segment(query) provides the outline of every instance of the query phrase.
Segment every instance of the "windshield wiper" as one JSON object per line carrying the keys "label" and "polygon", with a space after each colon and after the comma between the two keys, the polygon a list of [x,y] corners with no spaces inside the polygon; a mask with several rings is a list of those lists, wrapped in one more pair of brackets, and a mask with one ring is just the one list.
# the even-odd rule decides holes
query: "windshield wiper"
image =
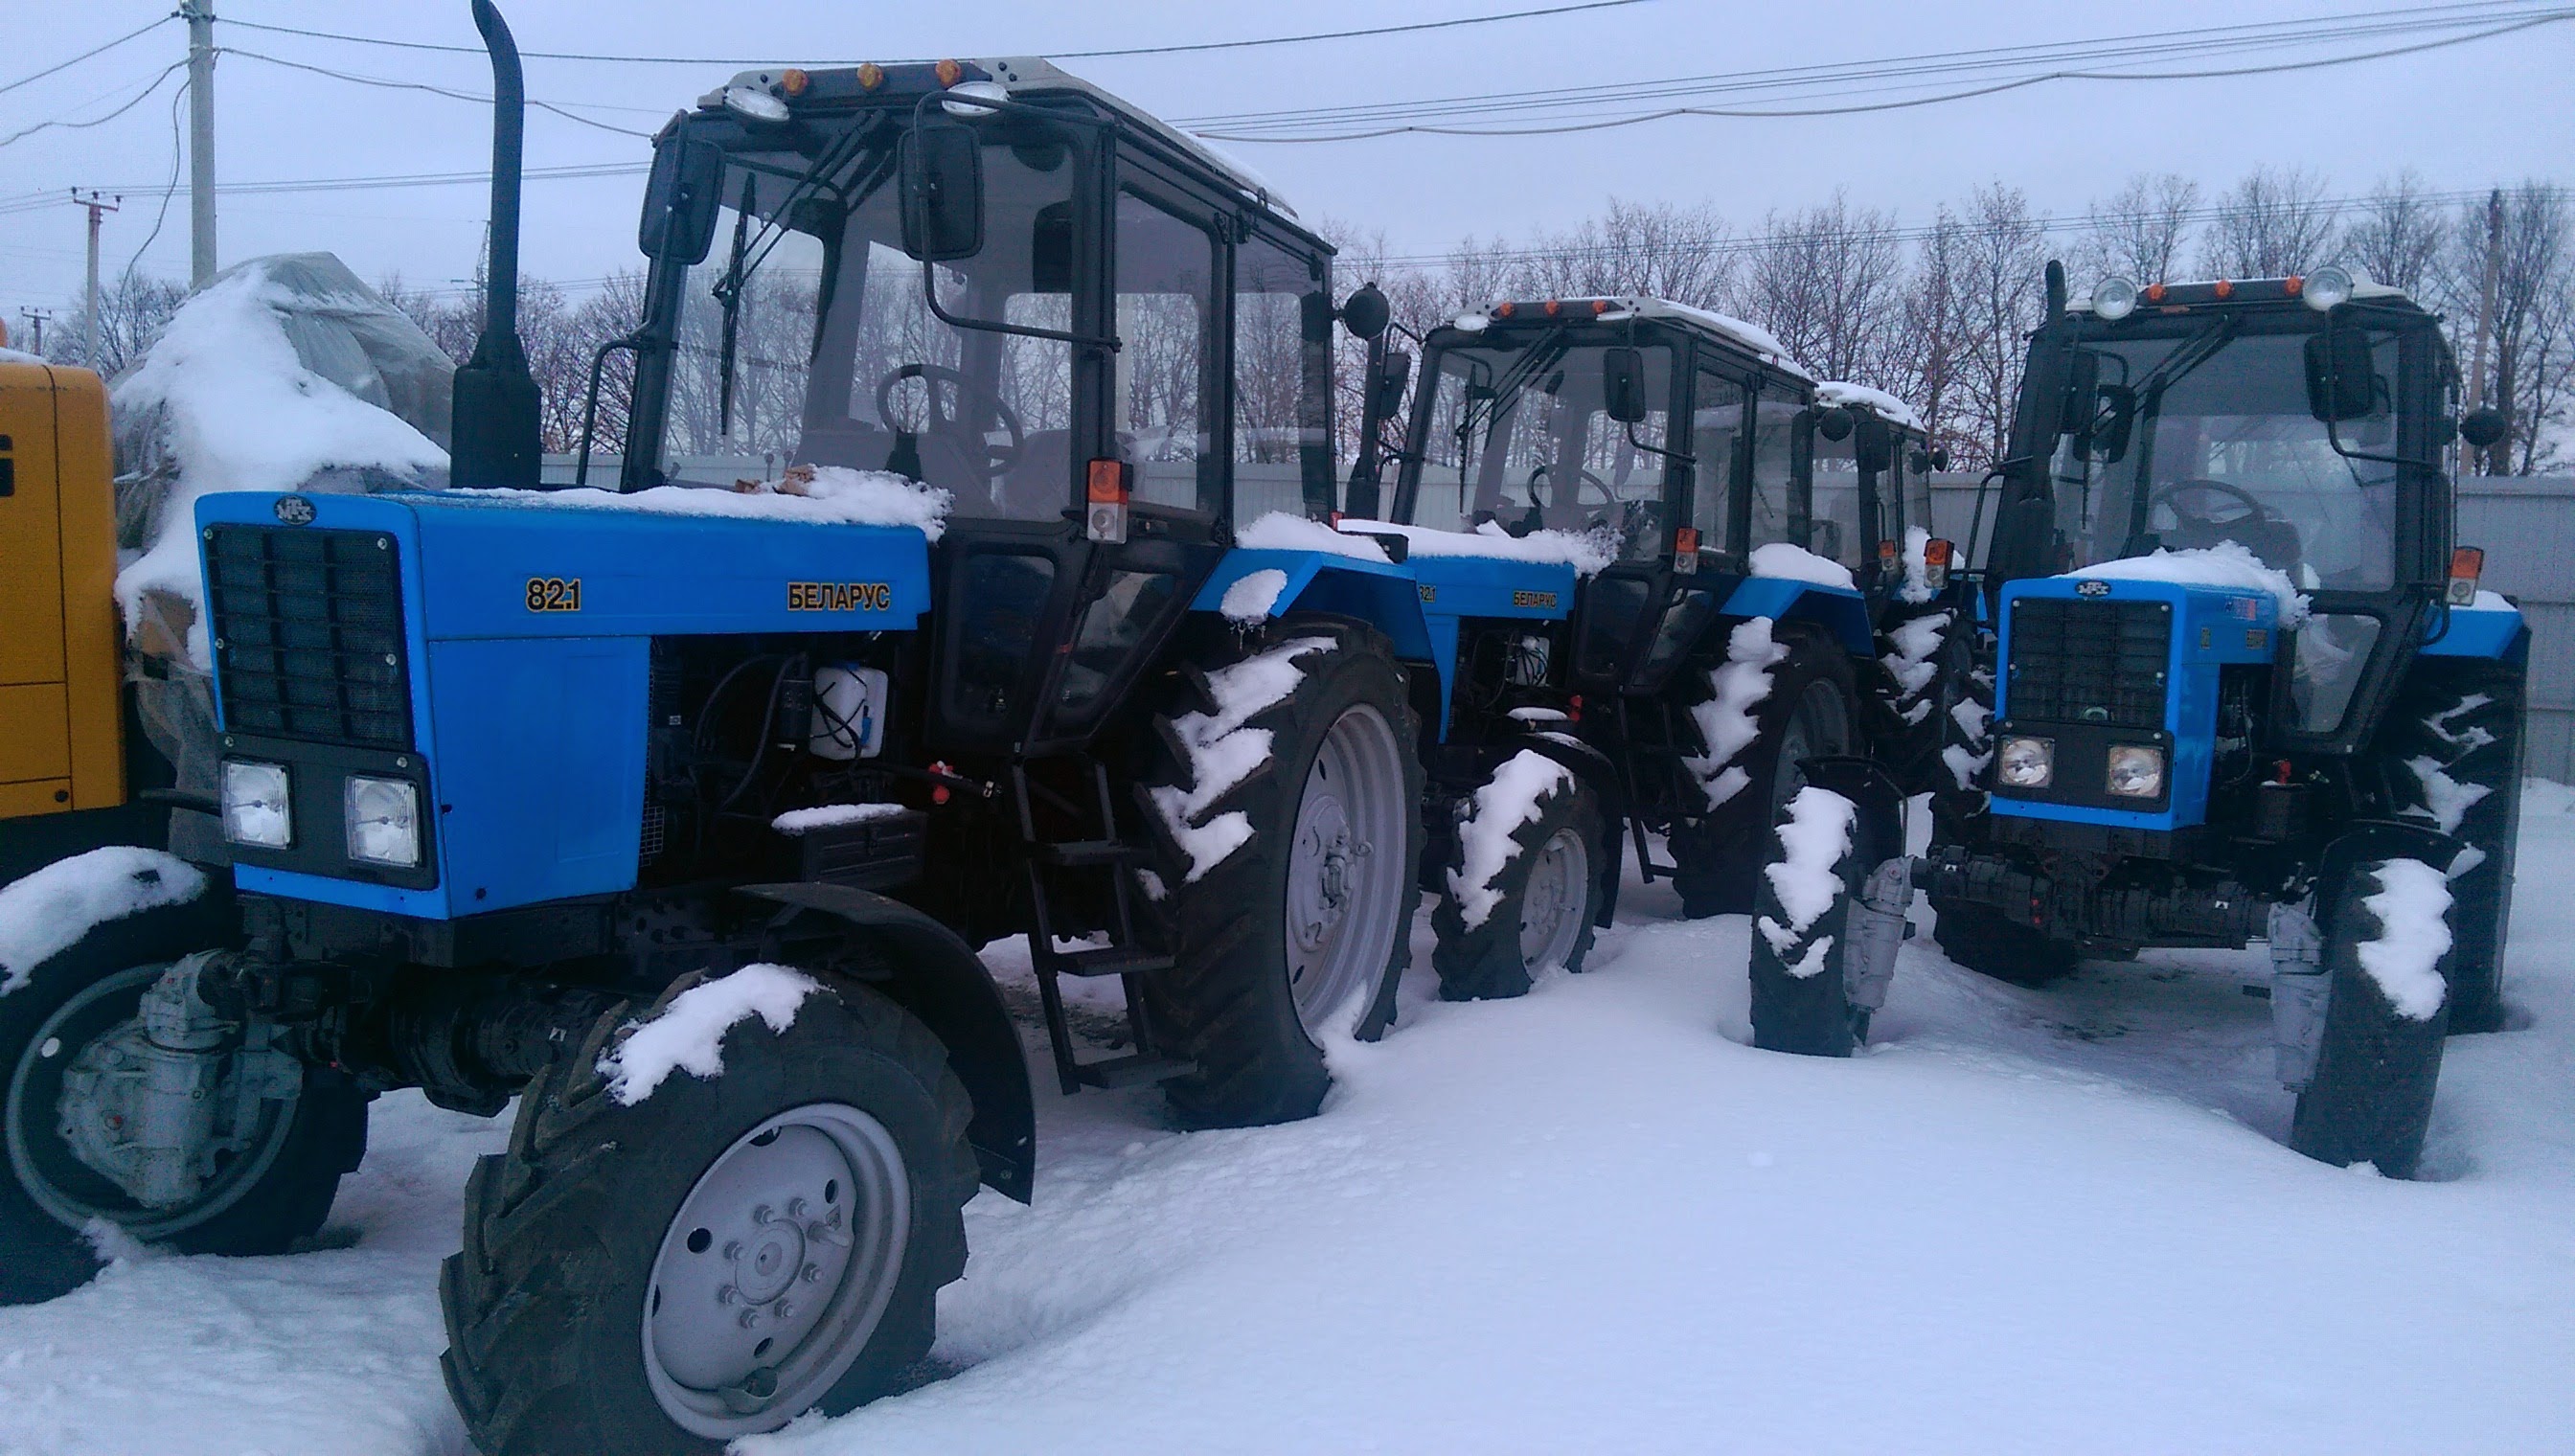
{"label": "windshield wiper", "polygon": [[1477,405],[1482,405],[1493,420],[1498,420],[1507,402],[1515,396],[1535,373],[1556,356],[1558,344],[1566,332],[1566,325],[1559,324],[1532,344],[1496,381],[1482,400],[1468,400],[1461,411],[1456,431],[1461,483],[1468,473],[1469,442],[1477,423]]}
{"label": "windshield wiper", "polygon": [[742,296],[747,278],[746,259],[750,223],[757,200],[755,178],[746,175],[727,267],[712,292],[722,308],[719,385],[719,438],[730,438]]}

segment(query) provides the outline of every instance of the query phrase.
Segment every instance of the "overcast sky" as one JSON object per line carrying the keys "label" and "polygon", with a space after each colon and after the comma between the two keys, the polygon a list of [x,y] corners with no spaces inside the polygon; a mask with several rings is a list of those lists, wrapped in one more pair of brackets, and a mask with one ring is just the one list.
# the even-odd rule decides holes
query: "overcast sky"
{"label": "overcast sky", "polygon": [[[2274,77],[2117,84],[2071,81],[1917,110],[1805,120],[1673,119],[1612,131],[1505,140],[1406,136],[1334,144],[1235,146],[1304,211],[1382,230],[1400,252],[1574,222],[1613,198],[1713,203],[1740,227],[1847,187],[1852,198],[1924,222],[1937,204],[1997,178],[2025,188],[2039,209],[2071,215],[2135,170],[2180,171],[2217,190],[2255,164],[2304,164],[2348,196],[2407,166],[2444,191],[2533,178],[2575,181],[2575,23],[2440,51]],[[1067,66],[1167,118],[1607,84],[2354,13],[2312,0],[2172,0],[2151,6],[2000,0],[1972,5],[1876,0],[1817,5],[1644,0],[1614,8],[1415,34],[1187,55],[1071,61]],[[502,0],[525,50],[773,57],[782,62],[1049,52],[1272,36],[1535,8],[1552,0],[1303,0],[1290,6],[989,0],[904,4],[811,0]],[[355,85],[235,55],[218,67],[218,175],[235,182],[480,170],[489,158],[488,107]],[[172,87],[89,131],[47,130],[0,148],[0,314],[15,331],[24,305],[61,306],[82,276],[81,213],[71,206],[6,212],[7,203],[45,189],[158,185],[172,169]],[[487,201],[479,186],[230,197],[222,203],[222,261],[309,248],[338,252],[360,275],[442,285],[471,273]],[[531,183],[524,266],[558,280],[588,280],[632,262],[637,177]],[[529,61],[529,93],[645,133],[732,68]],[[47,118],[98,116],[184,54],[185,29],[174,24],[62,74],[0,94],[0,137]],[[216,0],[224,18],[420,41],[475,44],[466,0]],[[147,23],[169,0],[0,4],[0,86]],[[391,50],[219,26],[219,44],[351,72],[482,91],[490,75],[481,57]],[[645,142],[532,112],[531,166],[637,162]],[[119,271],[151,232],[157,201],[130,197],[106,227],[106,270]],[[145,271],[185,276],[188,209],[182,195],[141,261]]]}

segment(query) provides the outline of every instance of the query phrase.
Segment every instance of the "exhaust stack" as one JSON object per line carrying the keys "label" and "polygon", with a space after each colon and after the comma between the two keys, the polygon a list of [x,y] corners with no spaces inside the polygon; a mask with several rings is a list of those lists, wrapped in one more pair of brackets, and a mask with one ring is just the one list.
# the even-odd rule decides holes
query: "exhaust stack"
{"label": "exhaust stack", "polygon": [[521,62],[509,28],[491,0],[472,0],[473,16],[492,60],[495,88],[493,164],[484,328],[470,361],[456,372],[453,393],[451,483],[459,487],[536,489],[541,484],[541,402],[516,325],[525,90]]}

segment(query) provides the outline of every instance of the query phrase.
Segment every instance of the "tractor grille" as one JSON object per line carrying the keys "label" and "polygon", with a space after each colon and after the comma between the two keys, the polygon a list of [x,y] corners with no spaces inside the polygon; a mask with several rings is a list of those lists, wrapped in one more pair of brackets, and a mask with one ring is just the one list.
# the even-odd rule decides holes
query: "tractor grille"
{"label": "tractor grille", "polygon": [[2038,598],[2020,600],[2013,606],[2007,706],[2010,721],[2095,724],[2152,732],[2164,725],[2171,619],[2169,604],[2149,601],[2115,602]]}
{"label": "tractor grille", "polygon": [[397,544],[377,532],[230,525],[211,528],[205,548],[225,726],[231,731],[395,749],[413,746]]}

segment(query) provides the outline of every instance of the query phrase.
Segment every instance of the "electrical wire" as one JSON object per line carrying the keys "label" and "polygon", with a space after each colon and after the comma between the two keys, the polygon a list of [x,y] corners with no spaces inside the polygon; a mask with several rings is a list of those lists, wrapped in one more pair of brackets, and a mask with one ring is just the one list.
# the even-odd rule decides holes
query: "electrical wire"
{"label": "electrical wire", "polygon": [[[1441,30],[1531,18],[1623,7],[1647,0],[1584,0],[1574,3],[1488,15],[1347,30],[1240,40],[1048,53],[1052,59],[1101,59],[1199,53]],[[338,42],[455,54],[483,55],[481,47],[396,40],[227,19],[219,23],[242,28]],[[532,51],[521,52],[526,58],[583,62],[707,66],[757,66],[775,63],[777,57],[680,57]]]}
{"label": "electrical wire", "polygon": [[14,81],[0,84],[0,94],[5,94],[60,72],[132,41],[180,17],[174,12],[159,17],[135,30],[72,58]]}
{"label": "electrical wire", "polygon": [[136,95],[106,114],[92,119],[77,121],[54,119],[40,122],[0,138],[1,149],[25,138],[50,129],[75,130],[93,128],[114,120],[132,110],[159,89],[170,76],[184,69],[188,63],[183,60],[172,64],[156,76]]}
{"label": "electrical wire", "polygon": [[[225,46],[219,53],[328,77],[345,82],[384,89],[414,91],[487,106],[493,104],[493,97],[432,84],[366,76]],[[526,105],[593,128],[633,138],[650,139],[654,133],[619,127],[576,114],[561,104],[529,98]],[[615,110],[644,110],[601,103],[575,103]]]}
{"label": "electrical wire", "polygon": [[185,80],[174,94],[171,114],[172,132],[170,179],[163,190],[153,227],[144,242],[131,257],[124,271],[124,277],[135,274],[144,255],[161,234],[168,215],[171,199],[177,192],[184,151],[181,130],[181,105],[189,93],[193,80]]}

